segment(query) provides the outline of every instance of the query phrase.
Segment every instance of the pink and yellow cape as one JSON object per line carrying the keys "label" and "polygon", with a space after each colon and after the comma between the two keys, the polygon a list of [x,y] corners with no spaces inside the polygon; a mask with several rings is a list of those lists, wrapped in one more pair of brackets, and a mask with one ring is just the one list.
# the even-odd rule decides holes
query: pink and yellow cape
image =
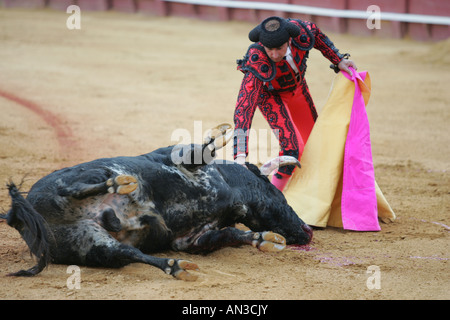
{"label": "pink and yellow cape", "polygon": [[358,73],[352,69],[353,75],[349,75],[345,72],[340,72],[335,79],[330,95],[309,136],[301,160],[302,168],[295,171],[284,193],[289,203],[304,222],[310,225],[321,227],[331,226],[358,231],[380,231],[379,219],[385,222],[389,222],[395,220],[395,214],[386,200],[375,180],[372,157],[369,124],[365,108],[370,96],[371,84],[369,74],[365,72]]}

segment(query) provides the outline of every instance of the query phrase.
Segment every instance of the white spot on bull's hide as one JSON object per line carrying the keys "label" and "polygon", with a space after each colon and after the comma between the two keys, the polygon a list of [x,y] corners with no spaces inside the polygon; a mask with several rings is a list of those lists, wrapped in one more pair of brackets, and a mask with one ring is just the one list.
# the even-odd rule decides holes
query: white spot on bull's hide
{"label": "white spot on bull's hide", "polygon": [[172,244],[174,250],[181,251],[185,250],[193,244],[198,245],[197,241],[201,236],[207,232],[207,231],[216,229],[217,225],[217,221],[216,221],[206,224],[199,229],[200,228],[192,228],[189,232],[189,233],[181,237],[175,239]]}
{"label": "white spot on bull's hide", "polygon": [[204,171],[199,169],[194,171],[190,171],[183,166],[182,165],[178,166],[170,166],[162,165],[163,169],[171,173],[176,174],[182,178],[186,183],[191,184],[198,187],[202,187],[207,189],[211,189],[211,185],[210,181],[211,179],[210,172],[214,168],[208,168]]}
{"label": "white spot on bull's hide", "polygon": [[197,202],[195,201],[191,201],[189,206],[184,203],[177,203],[175,202],[169,206],[168,210],[167,208],[168,212],[176,213],[179,212],[186,212],[188,211],[188,207],[193,210],[194,210],[198,209]]}
{"label": "white spot on bull's hide", "polygon": [[118,174],[118,175],[127,174],[128,174],[125,169],[126,168],[124,168],[119,165],[115,163],[111,166],[107,168],[114,172]]}
{"label": "white spot on bull's hide", "polygon": [[163,164],[161,167],[170,173],[178,175],[184,181],[189,184],[194,184],[192,185],[198,186],[198,184],[197,179],[194,178],[194,174],[188,170],[187,170],[182,166],[176,166],[178,167],[172,166],[168,166]]}

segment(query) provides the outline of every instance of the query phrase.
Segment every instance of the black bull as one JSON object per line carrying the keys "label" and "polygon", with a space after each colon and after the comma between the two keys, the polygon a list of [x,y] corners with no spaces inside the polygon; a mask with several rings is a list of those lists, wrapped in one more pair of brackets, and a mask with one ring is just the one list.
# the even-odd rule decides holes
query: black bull
{"label": "black bull", "polygon": [[[185,270],[196,270],[197,264],[184,260],[154,257],[147,254],[167,250],[183,251],[191,253],[206,253],[224,247],[245,244],[253,245],[263,251],[280,251],[288,244],[308,244],[312,237],[312,231],[297,215],[287,203],[282,193],[277,190],[255,165],[247,164],[247,168],[233,162],[213,161],[192,162],[199,152],[213,156],[217,148],[223,147],[214,136],[202,145],[191,145],[176,149],[172,146],[158,149],[150,153],[134,157],[120,157],[99,159],[56,171],[42,178],[34,184],[25,199],[12,182],[7,185],[13,203],[7,214],[0,215],[11,226],[17,229],[37,259],[37,263],[34,267],[11,274],[15,276],[32,276],[38,274],[50,263],[108,267],[120,267],[137,262],[144,263],[157,267],[179,279],[194,280],[195,276]],[[252,230],[247,232],[232,226],[240,222]],[[174,155],[183,160],[174,163]]]}

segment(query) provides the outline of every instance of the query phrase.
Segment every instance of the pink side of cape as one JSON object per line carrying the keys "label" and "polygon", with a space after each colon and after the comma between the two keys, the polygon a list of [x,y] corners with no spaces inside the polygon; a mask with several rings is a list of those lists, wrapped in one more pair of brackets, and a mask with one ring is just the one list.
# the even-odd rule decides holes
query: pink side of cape
{"label": "pink side of cape", "polygon": [[369,122],[367,116],[364,99],[361,92],[360,85],[364,86],[364,80],[367,73],[363,72],[359,73],[352,69],[353,76],[348,75],[346,72],[342,72],[347,78],[355,83],[355,91],[349,127],[345,146],[343,176],[343,188],[341,205],[343,228],[345,229],[359,231],[380,231],[378,219],[377,203],[374,171],[372,157]]}

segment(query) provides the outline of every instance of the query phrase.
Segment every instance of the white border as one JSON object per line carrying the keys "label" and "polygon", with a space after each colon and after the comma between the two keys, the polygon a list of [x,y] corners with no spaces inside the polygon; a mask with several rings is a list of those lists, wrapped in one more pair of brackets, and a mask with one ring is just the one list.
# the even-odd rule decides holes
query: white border
{"label": "white border", "polygon": [[[323,8],[308,6],[278,3],[239,1],[223,0],[161,0],[167,2],[173,2],[197,5],[214,6],[232,8],[266,10],[270,10],[295,13],[300,13],[313,15],[345,18],[366,19],[370,18],[371,13],[366,11],[358,10],[347,10]],[[450,17],[400,13],[384,12],[380,12],[381,20],[397,21],[415,23],[446,25],[450,25]]]}

